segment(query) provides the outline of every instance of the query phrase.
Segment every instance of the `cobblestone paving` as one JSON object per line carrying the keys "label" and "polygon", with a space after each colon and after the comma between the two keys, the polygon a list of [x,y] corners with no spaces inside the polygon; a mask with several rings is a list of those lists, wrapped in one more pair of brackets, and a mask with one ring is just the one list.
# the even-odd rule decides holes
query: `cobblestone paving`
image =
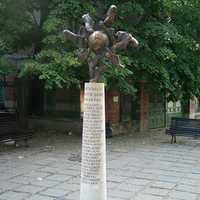
{"label": "cobblestone paving", "polygon": [[[160,133],[152,133],[147,135],[129,135],[117,137],[107,140],[107,176],[108,200],[200,200],[200,141],[184,138],[178,138],[178,144],[172,145],[169,142],[170,138]],[[64,134],[41,134],[32,140],[29,148],[6,146],[0,146],[0,200],[79,200],[80,176],[80,162],[81,138],[73,136],[68,136]]]}

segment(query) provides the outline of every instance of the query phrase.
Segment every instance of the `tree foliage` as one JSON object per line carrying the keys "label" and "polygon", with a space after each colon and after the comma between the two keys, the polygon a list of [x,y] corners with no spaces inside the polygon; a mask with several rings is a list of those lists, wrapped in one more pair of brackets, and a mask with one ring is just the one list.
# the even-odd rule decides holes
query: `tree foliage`
{"label": "tree foliage", "polygon": [[199,34],[200,16],[199,1],[175,0],[156,0],[152,1],[148,0],[138,0],[133,1],[112,1],[119,3],[118,5],[121,9],[119,19],[118,28],[122,28],[127,29],[135,35],[141,43],[140,50],[136,52],[130,50],[128,56],[130,60],[130,66],[133,73],[132,80],[140,81],[141,79],[146,81],[158,90],[169,94],[169,98],[175,99],[180,98],[188,99],[194,96],[200,96],[200,89],[199,85],[200,75],[199,71],[200,61]]}
{"label": "tree foliage", "polygon": [[[86,75],[81,75],[86,73],[83,72],[84,66],[79,63],[77,59],[72,46],[64,41],[62,31],[66,25],[77,32],[80,21],[82,13],[89,12],[94,13],[94,7],[86,0],[83,2],[79,1],[65,0],[58,0],[56,1],[51,1],[48,5],[49,13],[47,18],[41,28],[43,33],[44,33],[44,37],[42,38],[41,49],[35,57],[34,59],[29,61],[22,70],[21,75],[32,74],[38,75],[39,79],[44,80],[46,84],[46,88],[53,88],[58,87],[60,88],[64,86],[71,87],[69,86],[73,85],[79,86],[82,79],[83,80]],[[87,71],[87,69],[84,70]]]}
{"label": "tree foliage", "polygon": [[34,58],[25,64],[23,69],[20,75],[34,74],[46,82],[47,88],[69,86],[73,84],[77,85],[88,79],[88,71],[87,66],[78,62],[75,55],[75,49],[63,39],[62,30],[66,27],[76,33],[81,23],[81,16],[85,13],[91,13],[92,17],[99,20],[110,4],[116,4],[118,7],[118,18],[115,24],[116,30],[126,30],[130,32],[137,38],[140,43],[140,48],[137,50],[129,48],[127,52],[120,51],[122,61],[126,66],[125,70],[118,69],[108,63],[108,69],[104,76],[105,82],[112,86],[117,87],[127,93],[134,93],[134,82],[145,81],[159,91],[169,94],[169,98],[176,99],[188,99],[194,96],[200,97],[200,39],[200,2],[196,0],[90,0],[46,0],[42,1],[38,0],[5,0],[0,5],[0,24],[2,28],[0,31],[0,54],[33,45],[35,48],[35,53]]}

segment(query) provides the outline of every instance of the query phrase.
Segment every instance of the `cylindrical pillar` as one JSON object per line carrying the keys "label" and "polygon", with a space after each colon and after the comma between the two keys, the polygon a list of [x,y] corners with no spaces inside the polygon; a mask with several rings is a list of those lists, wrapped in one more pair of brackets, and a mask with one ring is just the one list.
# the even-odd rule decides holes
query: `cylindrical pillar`
{"label": "cylindrical pillar", "polygon": [[82,151],[81,181],[81,185],[80,200],[107,200],[106,181],[106,152],[105,129],[105,92],[103,83],[85,83],[84,105],[83,126]]}

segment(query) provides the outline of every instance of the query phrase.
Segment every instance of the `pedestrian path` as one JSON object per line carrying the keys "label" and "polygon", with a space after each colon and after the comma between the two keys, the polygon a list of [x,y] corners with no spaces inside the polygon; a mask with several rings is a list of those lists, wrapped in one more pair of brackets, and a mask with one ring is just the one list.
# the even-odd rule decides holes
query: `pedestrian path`
{"label": "pedestrian path", "polygon": [[[183,138],[178,138],[178,144],[172,145],[169,143],[170,139],[162,133],[158,134],[150,133],[152,134],[143,134],[118,136],[107,140],[107,178],[108,200],[200,200],[200,141]],[[61,134],[38,134],[38,137],[32,140],[29,148],[17,147],[19,148],[7,147],[0,147],[0,200],[79,200],[80,179],[81,141],[80,137]]]}

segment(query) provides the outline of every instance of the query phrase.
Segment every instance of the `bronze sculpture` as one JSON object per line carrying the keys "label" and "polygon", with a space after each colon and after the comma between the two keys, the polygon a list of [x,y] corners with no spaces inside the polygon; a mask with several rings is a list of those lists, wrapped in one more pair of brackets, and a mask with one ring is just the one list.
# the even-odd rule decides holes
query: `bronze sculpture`
{"label": "bronze sculpture", "polygon": [[90,82],[99,82],[103,73],[107,66],[103,63],[103,59],[108,59],[112,64],[120,67],[124,67],[120,62],[118,57],[115,53],[117,49],[126,49],[130,42],[136,48],[139,44],[137,40],[129,33],[123,31],[119,31],[116,33],[112,26],[116,18],[117,12],[117,8],[115,5],[111,5],[106,15],[105,19],[96,24],[88,13],[82,16],[83,25],[80,28],[79,32],[76,34],[68,30],[63,31],[65,36],[67,40],[74,42],[74,44],[78,46],[79,50],[78,56],[81,61],[87,61],[89,68]]}

